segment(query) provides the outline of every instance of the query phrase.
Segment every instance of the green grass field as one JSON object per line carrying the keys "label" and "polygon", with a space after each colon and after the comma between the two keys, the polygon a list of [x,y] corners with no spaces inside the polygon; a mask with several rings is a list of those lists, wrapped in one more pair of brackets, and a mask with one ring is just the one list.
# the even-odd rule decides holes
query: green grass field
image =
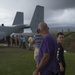
{"label": "green grass field", "polygon": [[[35,68],[35,62],[33,58],[33,49],[32,51],[19,48],[15,48],[1,47],[0,50],[0,75],[32,75],[33,72]],[[65,53],[66,65],[67,63],[66,75],[75,75],[75,54],[73,53]]]}

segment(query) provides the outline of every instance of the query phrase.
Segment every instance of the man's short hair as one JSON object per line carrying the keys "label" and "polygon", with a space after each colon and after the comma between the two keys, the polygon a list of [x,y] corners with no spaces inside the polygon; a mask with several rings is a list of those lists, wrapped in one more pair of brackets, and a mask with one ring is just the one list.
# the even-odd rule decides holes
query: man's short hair
{"label": "man's short hair", "polygon": [[40,33],[40,30],[45,31],[45,30],[49,30],[49,28],[45,22],[40,22],[42,23],[39,23],[37,31],[37,33]]}
{"label": "man's short hair", "polygon": [[57,37],[60,35],[64,35],[64,33],[63,32],[59,32],[58,34],[57,32]]}

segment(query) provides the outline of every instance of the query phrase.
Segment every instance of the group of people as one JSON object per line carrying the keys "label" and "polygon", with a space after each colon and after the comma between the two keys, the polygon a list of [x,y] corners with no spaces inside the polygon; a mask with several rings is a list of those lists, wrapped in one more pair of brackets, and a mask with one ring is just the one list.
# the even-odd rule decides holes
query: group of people
{"label": "group of people", "polygon": [[19,44],[19,39],[18,35],[14,36],[15,35],[9,35],[11,36],[7,36],[6,39],[8,46],[18,46]]}
{"label": "group of people", "polygon": [[39,35],[34,36],[34,40],[33,41],[35,49],[34,52],[34,58],[36,62],[36,68],[33,73],[33,75],[65,75],[65,70],[66,66],[64,56],[64,49],[62,45],[64,38],[64,34],[61,32],[60,31],[57,35],[57,39],[54,38],[49,32],[49,28],[46,23],[42,22],[38,25],[37,34]]}
{"label": "group of people", "polygon": [[26,37],[25,37],[22,35],[10,35],[12,36],[8,36],[7,39],[8,46],[14,46],[22,48],[25,48],[26,50]]}

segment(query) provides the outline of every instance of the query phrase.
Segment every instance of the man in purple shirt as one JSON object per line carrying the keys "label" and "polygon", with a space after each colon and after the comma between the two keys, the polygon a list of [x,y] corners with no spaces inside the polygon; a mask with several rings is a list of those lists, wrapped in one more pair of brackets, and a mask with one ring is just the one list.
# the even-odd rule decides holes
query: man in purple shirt
{"label": "man in purple shirt", "polygon": [[50,33],[49,35],[49,29],[46,23],[42,22],[38,25],[38,31],[41,36],[43,36],[43,40],[40,47],[38,59],[38,66],[33,73],[33,75],[38,75],[40,71],[40,75],[58,75],[59,69],[59,65],[56,57],[57,53],[57,48],[58,50],[57,45],[57,44],[55,40],[51,35]]}

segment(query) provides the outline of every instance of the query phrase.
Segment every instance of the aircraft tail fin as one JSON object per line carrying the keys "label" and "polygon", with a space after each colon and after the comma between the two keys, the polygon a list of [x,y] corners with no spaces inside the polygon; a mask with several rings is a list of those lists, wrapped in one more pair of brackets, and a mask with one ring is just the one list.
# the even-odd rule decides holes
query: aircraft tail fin
{"label": "aircraft tail fin", "polygon": [[34,14],[31,21],[30,25],[32,32],[36,33],[37,32],[37,28],[39,23],[44,21],[44,7],[42,6],[37,5],[35,10],[34,13]]}
{"label": "aircraft tail fin", "polygon": [[[22,12],[17,12],[14,20],[13,25],[24,25],[24,13]],[[16,33],[21,33],[25,31],[23,29],[19,31]]]}
{"label": "aircraft tail fin", "polygon": [[23,12],[17,12],[14,20],[13,25],[21,25],[22,24],[23,26],[24,22],[24,16]]}

